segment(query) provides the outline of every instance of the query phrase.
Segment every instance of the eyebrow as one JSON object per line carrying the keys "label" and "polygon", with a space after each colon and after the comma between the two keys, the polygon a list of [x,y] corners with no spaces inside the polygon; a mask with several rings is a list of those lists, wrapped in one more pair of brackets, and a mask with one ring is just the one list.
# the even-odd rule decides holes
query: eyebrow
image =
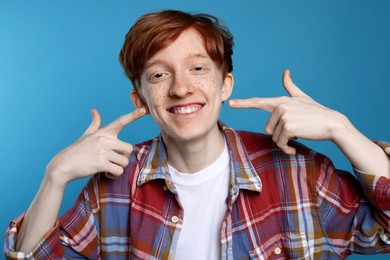
{"label": "eyebrow", "polygon": [[[151,59],[153,60],[149,61],[145,64],[145,68],[148,68],[157,65],[165,64],[165,61],[160,59]],[[199,58],[205,59],[210,58],[208,54],[203,52],[201,53],[194,53],[187,56],[186,59],[190,59]]]}

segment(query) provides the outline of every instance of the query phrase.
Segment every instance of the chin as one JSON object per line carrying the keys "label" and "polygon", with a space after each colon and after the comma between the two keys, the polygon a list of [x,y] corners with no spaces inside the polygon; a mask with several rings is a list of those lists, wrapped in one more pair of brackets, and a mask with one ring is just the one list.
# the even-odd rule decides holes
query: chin
{"label": "chin", "polygon": [[201,129],[195,129],[192,127],[193,128],[185,129],[180,129],[180,131],[172,131],[163,132],[165,136],[169,136],[169,138],[179,141],[189,141],[198,139],[205,135],[205,131],[201,131]]}
{"label": "chin", "polygon": [[[207,134],[210,133],[211,135],[213,126],[211,125],[205,125],[197,124],[197,126],[195,126],[190,124],[188,125],[184,125],[179,127],[175,129],[171,128],[164,130],[161,128],[162,135],[166,138],[170,138],[171,140],[187,142],[192,141],[198,140],[202,138],[207,138]],[[214,126],[217,126],[217,122],[215,122]]]}

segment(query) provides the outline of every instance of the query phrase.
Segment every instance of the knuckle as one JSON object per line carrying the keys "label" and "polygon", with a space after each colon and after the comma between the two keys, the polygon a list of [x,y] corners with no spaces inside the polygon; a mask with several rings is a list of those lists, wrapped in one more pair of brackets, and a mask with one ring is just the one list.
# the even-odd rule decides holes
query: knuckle
{"label": "knuckle", "polygon": [[281,148],[281,150],[286,154],[291,154],[290,150],[288,146]]}
{"label": "knuckle", "polygon": [[119,177],[122,173],[123,175],[124,170],[125,169],[119,166],[116,166],[114,172],[115,176]]}
{"label": "knuckle", "polygon": [[106,153],[105,149],[104,149],[101,147],[99,147],[96,152],[99,159],[100,158],[102,160],[104,160],[104,156]]}
{"label": "knuckle", "polygon": [[290,110],[290,105],[287,103],[283,103],[278,106],[278,110],[283,113],[285,113]]}
{"label": "knuckle", "polygon": [[288,124],[289,120],[289,116],[287,114],[283,114],[280,118],[280,122],[284,125],[285,128],[286,124]]}
{"label": "knuckle", "polygon": [[124,167],[127,166],[128,162],[129,162],[127,158],[126,157],[122,155],[122,156],[119,157],[116,161],[116,163],[120,166]]}
{"label": "knuckle", "polygon": [[283,131],[289,133],[293,132],[294,128],[291,123],[286,121],[283,128]]}
{"label": "knuckle", "polygon": [[282,104],[281,104],[277,106],[274,111],[274,114],[279,115],[279,116],[284,114],[284,106],[283,108]]}
{"label": "knuckle", "polygon": [[277,140],[276,144],[278,144],[276,145],[282,149],[285,148],[286,144],[286,143],[280,140]]}
{"label": "knuckle", "polygon": [[106,137],[105,137],[101,135],[100,135],[96,137],[94,141],[94,142],[98,144],[102,144],[106,142]]}
{"label": "knuckle", "polygon": [[130,144],[126,144],[125,151],[126,153],[130,154],[133,150],[133,146]]}
{"label": "knuckle", "polygon": [[286,96],[281,96],[280,95],[279,100],[281,103],[282,104],[284,104],[290,101],[292,99],[290,97]]}
{"label": "knuckle", "polygon": [[129,157],[133,150],[133,146],[130,144],[126,143],[122,143],[120,147],[120,153],[118,153],[126,157]]}
{"label": "knuckle", "polygon": [[96,164],[100,170],[101,169],[104,168],[106,165],[106,160],[102,157],[98,157],[100,158],[96,159]]}
{"label": "knuckle", "polygon": [[129,159],[127,157],[123,157],[122,163],[123,167],[126,167],[129,163]]}

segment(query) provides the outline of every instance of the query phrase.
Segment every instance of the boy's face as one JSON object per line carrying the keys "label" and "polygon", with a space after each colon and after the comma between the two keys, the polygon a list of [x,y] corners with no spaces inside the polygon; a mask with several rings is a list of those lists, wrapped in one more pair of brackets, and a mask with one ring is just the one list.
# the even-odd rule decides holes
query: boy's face
{"label": "boy's face", "polygon": [[164,138],[179,141],[188,141],[205,137],[213,131],[218,131],[217,123],[221,109],[222,101],[229,99],[233,86],[233,77],[230,73],[223,79],[221,71],[207,53],[202,39],[196,31],[190,29],[183,32],[176,40],[153,56],[146,64],[145,69],[141,77],[141,87],[130,96],[137,107],[146,106],[149,112],[160,128]]}

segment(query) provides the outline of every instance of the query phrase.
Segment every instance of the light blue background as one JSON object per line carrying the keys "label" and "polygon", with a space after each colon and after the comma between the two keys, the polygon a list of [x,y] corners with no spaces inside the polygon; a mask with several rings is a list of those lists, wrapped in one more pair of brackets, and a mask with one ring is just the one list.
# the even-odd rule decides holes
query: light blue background
{"label": "light blue background", "polygon": [[[364,134],[373,139],[390,140],[388,113],[390,93],[388,79],[390,68],[390,1],[375,1],[195,1],[190,3],[186,1],[73,1],[0,1],[0,118],[1,202],[0,227],[3,234],[9,221],[26,210],[38,189],[45,170],[45,166],[56,153],[76,140],[89,125],[91,108],[98,108],[105,124],[134,109],[128,97],[132,87],[118,64],[118,56],[125,34],[138,17],[147,12],[172,8],[187,11],[211,13],[224,20],[235,36],[234,63],[235,89],[232,97],[241,98],[257,96],[267,97],[285,95],[281,82],[282,70],[290,67],[295,83],[319,102],[329,107],[343,112]],[[267,112],[250,110],[232,111],[225,103],[221,120],[237,129],[262,131],[268,116]],[[148,116],[136,122],[121,132],[120,138],[132,143],[151,138],[158,134],[158,129]],[[333,144],[326,142],[304,142],[327,155],[333,160],[337,167],[350,170],[349,164]],[[85,180],[70,183],[63,202],[62,212],[72,205]],[[360,259],[360,255],[350,259]]]}

